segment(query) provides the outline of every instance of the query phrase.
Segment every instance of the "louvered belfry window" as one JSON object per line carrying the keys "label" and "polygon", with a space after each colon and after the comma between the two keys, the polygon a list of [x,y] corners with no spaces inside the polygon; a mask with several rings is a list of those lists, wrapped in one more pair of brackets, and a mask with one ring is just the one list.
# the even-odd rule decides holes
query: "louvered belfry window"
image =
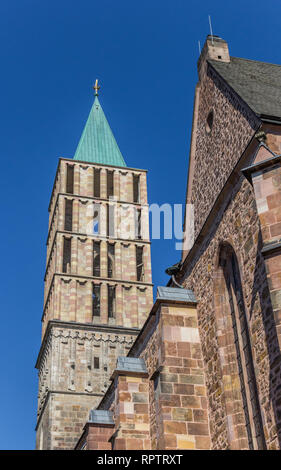
{"label": "louvered belfry window", "polygon": [[143,253],[143,247],[141,246],[136,246],[136,265],[137,281],[143,281],[144,275]]}
{"label": "louvered belfry window", "polygon": [[92,297],[93,295],[93,301],[92,305],[93,309],[93,317],[99,317],[100,315],[100,285],[93,284],[93,292]]}
{"label": "louvered belfry window", "polygon": [[111,318],[115,318],[115,286],[112,286],[108,285],[108,317]]}
{"label": "louvered belfry window", "polygon": [[95,241],[93,243],[93,276],[98,277],[100,277],[100,243]]}

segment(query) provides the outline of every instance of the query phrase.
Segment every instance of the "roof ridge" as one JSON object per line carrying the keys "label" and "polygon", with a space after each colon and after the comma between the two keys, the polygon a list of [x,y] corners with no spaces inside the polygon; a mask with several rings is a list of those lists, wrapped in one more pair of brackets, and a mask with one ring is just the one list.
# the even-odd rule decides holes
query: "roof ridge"
{"label": "roof ridge", "polygon": [[[281,67],[281,64],[277,64],[269,62],[261,61],[253,59],[248,59],[234,56],[230,56],[230,59],[237,59],[249,62],[253,62],[262,64],[275,66],[277,67]],[[220,61],[216,61],[221,63],[223,63]]]}

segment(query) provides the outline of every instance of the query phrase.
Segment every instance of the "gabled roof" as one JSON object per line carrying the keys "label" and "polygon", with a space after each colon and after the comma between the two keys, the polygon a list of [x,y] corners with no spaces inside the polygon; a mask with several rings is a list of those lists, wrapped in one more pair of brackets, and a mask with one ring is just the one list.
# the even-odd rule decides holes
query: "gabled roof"
{"label": "gabled roof", "polygon": [[262,116],[274,117],[281,119],[281,66],[273,64],[233,57],[231,57],[229,63],[207,59],[212,66],[234,90],[249,106],[257,115]]}
{"label": "gabled roof", "polygon": [[116,141],[106,118],[97,96],[96,96],[81,137],[74,156],[74,160],[117,166],[126,167],[126,164],[120,151]]}

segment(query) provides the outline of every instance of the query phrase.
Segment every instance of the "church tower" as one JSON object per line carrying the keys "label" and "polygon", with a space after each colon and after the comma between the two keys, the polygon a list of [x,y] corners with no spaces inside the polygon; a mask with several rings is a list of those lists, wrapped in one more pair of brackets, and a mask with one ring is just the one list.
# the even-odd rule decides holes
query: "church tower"
{"label": "church tower", "polygon": [[98,85],[96,81],[94,102],[73,159],[60,157],[49,207],[49,223],[43,312],[42,319],[42,342],[36,365],[39,373],[39,386],[36,449],[73,449],[79,437],[90,410],[98,405],[109,383],[110,376],[116,364],[117,357],[126,355],[144,322],[153,302],[151,271],[146,171],[127,167],[110,128],[98,98]]}

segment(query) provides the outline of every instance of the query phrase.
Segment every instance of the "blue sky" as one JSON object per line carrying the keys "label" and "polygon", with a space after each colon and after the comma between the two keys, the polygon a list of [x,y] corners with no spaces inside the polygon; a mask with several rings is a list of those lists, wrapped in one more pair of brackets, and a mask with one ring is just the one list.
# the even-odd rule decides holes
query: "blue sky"
{"label": "blue sky", "polygon": [[[194,89],[197,77],[198,39],[203,44],[209,31],[208,14],[212,14],[213,32],[228,41],[231,55],[281,64],[280,32],[281,4],[275,0],[255,0],[228,2],[221,0],[204,1],[186,0],[144,0],[140,2],[133,0],[55,0],[42,1],[30,0],[2,0],[0,5],[1,69],[1,162],[2,186],[1,209],[1,286],[0,295],[1,317],[0,364],[1,377],[0,398],[0,449],[33,449],[35,441],[37,386],[37,375],[34,366],[40,343],[43,296],[43,282],[46,254],[45,244],[48,224],[48,204],[59,155],[67,158],[73,156],[93,100],[92,84],[98,76],[101,86],[100,101],[128,166],[148,169],[148,183],[149,201],[159,203],[183,203],[185,196]],[[169,278],[164,272],[166,267],[178,261],[180,252],[175,251],[173,240],[155,240],[152,244],[153,281],[157,285],[165,285]]]}

